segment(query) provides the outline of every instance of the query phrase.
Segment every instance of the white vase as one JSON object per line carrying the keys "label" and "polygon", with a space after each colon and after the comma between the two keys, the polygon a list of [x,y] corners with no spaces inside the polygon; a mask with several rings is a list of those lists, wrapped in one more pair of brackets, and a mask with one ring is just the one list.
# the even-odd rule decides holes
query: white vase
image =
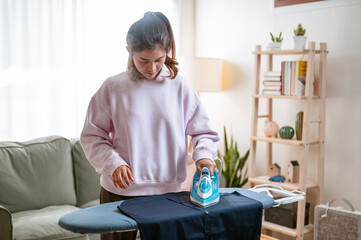
{"label": "white vase", "polygon": [[280,50],[281,48],[282,43],[280,42],[270,42],[267,47],[268,50]]}
{"label": "white vase", "polygon": [[294,45],[294,49],[304,49],[305,47],[306,42],[307,40],[307,36],[293,36]]}

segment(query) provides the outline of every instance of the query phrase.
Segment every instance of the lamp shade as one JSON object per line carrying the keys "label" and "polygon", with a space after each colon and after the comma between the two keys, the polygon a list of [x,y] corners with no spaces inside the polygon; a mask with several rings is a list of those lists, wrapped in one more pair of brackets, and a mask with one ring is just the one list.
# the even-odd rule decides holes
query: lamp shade
{"label": "lamp shade", "polygon": [[198,92],[208,92],[221,91],[223,83],[222,81],[223,69],[223,62],[221,59],[209,58],[187,57],[179,57],[179,72],[186,80],[190,82],[191,86]]}

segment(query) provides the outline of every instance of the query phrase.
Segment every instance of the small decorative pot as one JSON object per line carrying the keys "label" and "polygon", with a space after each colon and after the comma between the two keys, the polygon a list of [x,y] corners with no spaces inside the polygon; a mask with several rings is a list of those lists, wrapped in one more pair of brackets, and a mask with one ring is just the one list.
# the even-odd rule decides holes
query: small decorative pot
{"label": "small decorative pot", "polygon": [[280,50],[281,48],[282,43],[280,42],[270,42],[267,47],[268,50]]}
{"label": "small decorative pot", "polygon": [[289,126],[286,126],[282,127],[279,131],[279,136],[283,139],[292,139],[293,135],[294,137],[294,132],[295,132],[293,128]]}
{"label": "small decorative pot", "polygon": [[296,134],[296,139],[298,140],[302,140],[303,121],[303,115],[305,114],[301,111],[296,114],[295,128]]}
{"label": "small decorative pot", "polygon": [[295,49],[304,49],[305,47],[306,42],[307,40],[307,36],[293,36],[294,48]]}

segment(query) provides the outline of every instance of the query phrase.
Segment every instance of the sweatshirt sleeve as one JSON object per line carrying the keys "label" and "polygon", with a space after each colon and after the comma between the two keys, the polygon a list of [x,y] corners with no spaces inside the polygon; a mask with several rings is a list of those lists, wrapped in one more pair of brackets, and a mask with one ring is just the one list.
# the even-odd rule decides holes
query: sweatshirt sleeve
{"label": "sweatshirt sleeve", "polygon": [[209,119],[207,114],[204,108],[198,98],[197,96],[196,105],[192,115],[186,126],[186,134],[192,136],[192,143],[194,151],[193,154],[193,160],[197,161],[201,159],[206,158],[213,160],[216,158],[218,146],[220,140],[217,132],[211,128]]}
{"label": "sweatshirt sleeve", "polygon": [[116,168],[122,165],[128,165],[119,155],[114,148],[112,142],[113,126],[110,108],[110,96],[107,88],[105,84],[104,84],[92,98],[89,104],[83,129],[81,135],[80,140],[86,156],[90,163],[95,168],[97,172],[103,175],[112,175]]}

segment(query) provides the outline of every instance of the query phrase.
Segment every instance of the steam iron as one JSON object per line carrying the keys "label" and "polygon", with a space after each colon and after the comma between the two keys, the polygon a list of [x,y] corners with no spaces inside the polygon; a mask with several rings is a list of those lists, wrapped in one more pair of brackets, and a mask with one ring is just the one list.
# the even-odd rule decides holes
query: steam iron
{"label": "steam iron", "polygon": [[210,172],[208,168],[204,167],[201,172],[201,175],[196,171],[193,178],[193,184],[192,186],[190,198],[191,202],[201,207],[207,207],[215,204],[219,202],[219,180],[216,172],[214,169],[213,176],[210,175]]}

